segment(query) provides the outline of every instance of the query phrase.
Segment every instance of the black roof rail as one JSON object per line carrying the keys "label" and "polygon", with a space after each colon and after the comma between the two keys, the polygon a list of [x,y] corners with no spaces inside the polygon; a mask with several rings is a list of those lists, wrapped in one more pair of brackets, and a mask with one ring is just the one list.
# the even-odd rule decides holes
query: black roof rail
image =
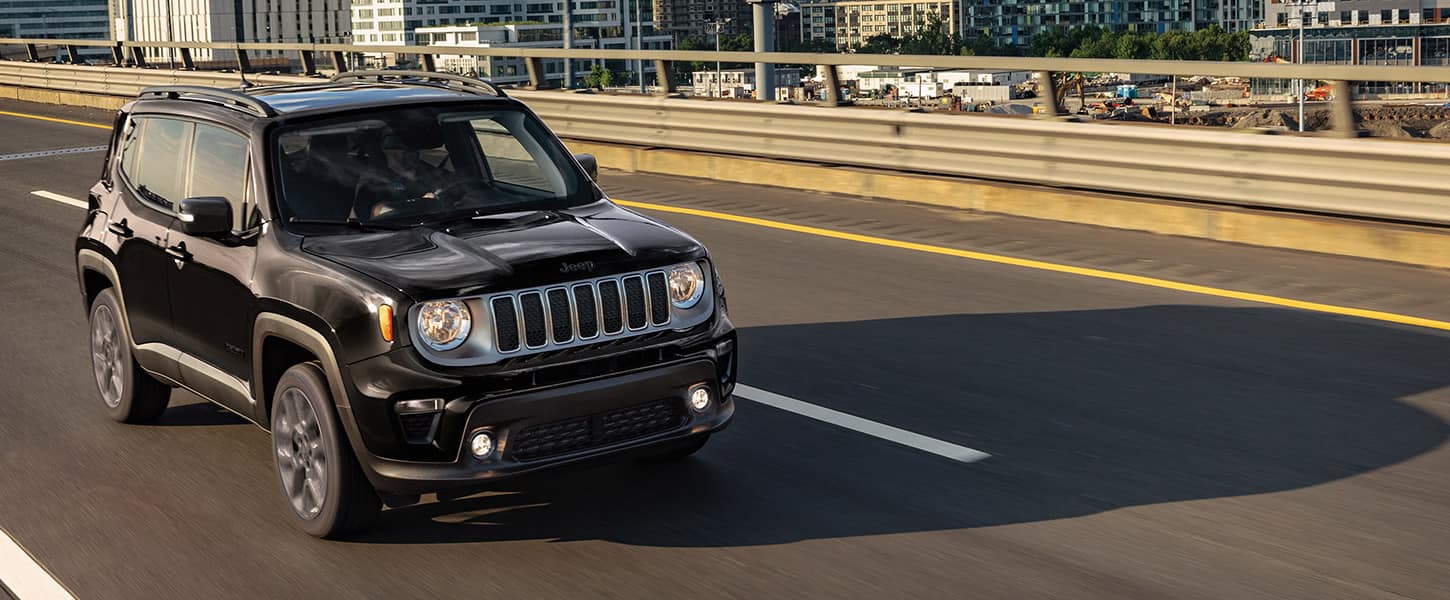
{"label": "black roof rail", "polygon": [[427,83],[438,82],[447,87],[454,87],[448,84],[456,84],[464,91],[475,93],[482,91],[501,98],[507,97],[506,93],[499,87],[488,80],[441,72],[405,70],[364,70],[342,72],[332,76],[330,81],[335,82],[375,80],[381,82],[388,78],[396,79],[398,83],[409,83],[406,79],[417,79]]}
{"label": "black roof rail", "polygon": [[183,96],[201,97],[196,99],[210,101],[230,107],[243,109],[262,117],[273,117],[278,114],[271,106],[252,96],[239,92],[217,88],[201,86],[177,85],[173,86],[155,86],[144,88],[138,97],[143,98],[151,97],[173,99],[187,99]]}

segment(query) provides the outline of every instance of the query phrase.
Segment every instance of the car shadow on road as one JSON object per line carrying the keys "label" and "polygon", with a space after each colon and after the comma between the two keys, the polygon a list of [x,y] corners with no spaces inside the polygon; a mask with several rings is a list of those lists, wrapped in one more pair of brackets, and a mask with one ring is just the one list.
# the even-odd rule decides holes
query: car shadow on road
{"label": "car shadow on road", "polygon": [[1113,310],[941,316],[748,328],[740,331],[745,383],[988,452],[993,458],[973,464],[957,463],[740,399],[736,423],[691,460],[650,467],[627,464],[503,482],[486,495],[387,511],[381,527],[357,543],[440,543],[512,540],[601,540],[649,546],[702,547],[778,544],[814,539],[980,527],[1078,517],[1124,507],[1295,490],[1333,482],[1400,463],[1442,445],[1450,431],[1443,420],[1401,400],[1450,385],[1450,336],[1415,328],[1282,309],[1181,306],[1154,306]]}
{"label": "car shadow on road", "polygon": [[[244,425],[250,423],[233,413],[183,390],[173,390],[171,404],[152,425],[166,427]],[[190,402],[185,404],[178,404],[178,402]]]}

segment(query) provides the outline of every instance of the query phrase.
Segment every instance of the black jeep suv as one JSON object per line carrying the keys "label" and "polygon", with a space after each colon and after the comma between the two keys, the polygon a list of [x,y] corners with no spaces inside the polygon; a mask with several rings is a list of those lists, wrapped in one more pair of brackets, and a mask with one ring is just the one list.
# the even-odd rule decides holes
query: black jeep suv
{"label": "black jeep suv", "polygon": [[485,81],[433,73],[347,72],[327,82],[228,90],[187,86],[150,88],[118,113],[102,177],[89,193],[90,213],[75,245],[79,280],[89,314],[93,370],[104,407],[116,421],[155,420],[166,407],[172,387],[183,387],[269,430],[281,489],[300,528],[329,538],[365,528],[382,507],[413,504],[423,492],[454,498],[496,479],[602,456],[681,457],[696,451],[734,415],[735,337],[720,280],[700,242],[666,225],[617,206],[594,184],[595,160],[573,155],[528,107]]}

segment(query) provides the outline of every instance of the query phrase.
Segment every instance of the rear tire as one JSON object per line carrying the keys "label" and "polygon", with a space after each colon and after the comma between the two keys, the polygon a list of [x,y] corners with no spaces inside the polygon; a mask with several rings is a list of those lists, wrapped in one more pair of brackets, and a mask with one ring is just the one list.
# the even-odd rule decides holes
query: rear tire
{"label": "rear tire", "polygon": [[144,371],[134,360],[130,341],[114,289],[109,288],[100,292],[92,303],[89,318],[93,374],[102,403],[108,414],[115,421],[132,424],[153,422],[166,410],[172,389]]}
{"label": "rear tire", "polygon": [[283,497],[295,524],[304,531],[316,537],[334,539],[365,530],[375,522],[381,509],[381,500],[364,475],[332,408],[332,402],[322,369],[317,362],[294,365],[282,375],[274,392],[271,420],[273,451]]}
{"label": "rear tire", "polygon": [[642,463],[662,463],[673,462],[685,459],[701,450],[710,439],[711,434],[705,432],[680,441],[674,442],[661,448],[656,452],[640,459]]}

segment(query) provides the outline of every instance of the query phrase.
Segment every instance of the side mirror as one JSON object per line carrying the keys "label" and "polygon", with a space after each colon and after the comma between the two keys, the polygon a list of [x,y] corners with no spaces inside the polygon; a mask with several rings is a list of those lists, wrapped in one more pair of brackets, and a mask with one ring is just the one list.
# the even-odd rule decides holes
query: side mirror
{"label": "side mirror", "polygon": [[598,180],[598,163],[596,157],[591,154],[577,154],[573,156],[580,165],[581,165],[592,180]]}
{"label": "side mirror", "polygon": [[181,200],[177,207],[177,211],[182,231],[190,235],[205,236],[214,236],[229,233],[232,225],[231,202],[223,197],[194,197]]}

